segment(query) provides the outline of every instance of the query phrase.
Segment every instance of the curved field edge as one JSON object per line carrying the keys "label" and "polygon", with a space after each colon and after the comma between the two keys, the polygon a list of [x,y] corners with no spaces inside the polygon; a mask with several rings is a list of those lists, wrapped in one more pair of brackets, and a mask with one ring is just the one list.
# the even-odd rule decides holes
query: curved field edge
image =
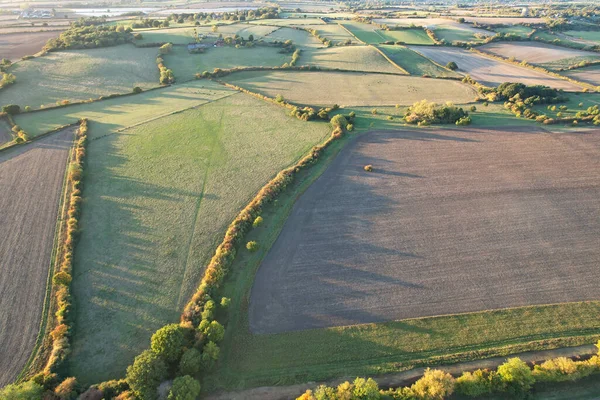
{"label": "curved field edge", "polygon": [[[82,233],[76,250],[73,286],[77,302],[72,350],[67,368],[80,382],[91,383],[123,376],[126,367],[147,344],[152,333],[166,323],[178,321],[183,306],[195,288],[207,262],[231,220],[262,185],[278,171],[300,157],[329,132],[327,125],[291,118],[279,107],[227,89],[232,95],[210,103],[108,135],[93,134],[88,147],[85,200],[81,221]],[[100,122],[94,121],[91,130],[108,131]]]}
{"label": "curved field edge", "polygon": [[342,138],[324,151],[322,162],[300,173],[292,185],[280,195],[275,205],[269,205],[263,209],[263,224],[249,233],[246,239],[261,242],[261,249],[257,253],[239,252],[231,268],[232,274],[223,286],[223,295],[232,298],[225,337],[222,347],[222,358],[217,368],[205,377],[203,386],[206,391],[233,390],[269,385],[286,385],[349,376],[373,375],[402,371],[416,367],[461,362],[528,351],[559,348],[592,343],[600,338],[600,321],[596,320],[600,309],[600,302],[584,302],[522,307],[462,314],[411,319],[391,322],[309,330],[270,335],[254,335],[250,333],[248,321],[249,298],[254,278],[262,259],[276,240],[295,201],[325,170],[338,153],[356,134]]}

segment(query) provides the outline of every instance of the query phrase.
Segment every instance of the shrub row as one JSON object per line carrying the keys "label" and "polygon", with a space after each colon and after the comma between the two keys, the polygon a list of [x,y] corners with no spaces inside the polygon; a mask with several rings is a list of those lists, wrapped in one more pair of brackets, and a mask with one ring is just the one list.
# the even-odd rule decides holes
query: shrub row
{"label": "shrub row", "polygon": [[[156,61],[159,71],[160,75],[159,79],[159,83],[165,85],[170,84],[175,82],[175,77],[171,69],[167,68],[164,64],[164,61],[160,54],[158,57],[157,55]],[[170,44],[171,43],[167,43],[166,45]]]}
{"label": "shrub row", "polygon": [[131,28],[125,28],[122,26],[109,26],[103,25],[97,26],[93,25],[81,26],[77,26],[77,24],[73,24],[70,28],[60,34],[58,38],[51,38],[43,48],[46,51],[54,51],[62,49],[76,49],[105,47],[118,45],[126,43],[132,40]]}
{"label": "shrub row", "polygon": [[[593,88],[593,86],[591,85],[557,73],[542,67],[533,65],[528,63],[524,61],[520,62],[509,58],[505,58],[497,55],[495,55],[472,48],[470,51],[481,55],[487,57],[525,67],[541,72],[542,72],[557,78],[568,81],[577,85],[581,86],[586,89]],[[600,87],[596,87],[595,90],[600,91]]]}
{"label": "shrub row", "polygon": [[[600,358],[597,354],[587,360],[577,361],[564,357],[549,360],[531,368],[519,358],[511,358],[501,365],[494,371],[479,369],[472,372],[465,372],[456,379],[451,375],[441,370],[426,369],[424,375],[411,386],[385,390],[379,388],[377,382],[372,379],[357,378],[351,383],[347,381],[335,387],[330,387],[322,385],[313,390],[308,390],[296,400],[340,400],[344,399],[367,400],[389,399],[406,400],[442,400],[450,396],[454,393],[468,397],[486,398],[497,394],[512,399],[524,399],[528,397],[536,384],[542,386],[547,383],[556,382],[576,381],[594,374],[600,373]],[[600,348],[600,341],[596,346]]]}
{"label": "shrub row", "polygon": [[420,126],[424,126],[432,124],[436,124],[453,123],[457,125],[466,125],[470,124],[471,120],[467,112],[449,102],[443,105],[439,105],[433,102],[428,102],[426,99],[415,103],[410,107],[408,109],[404,117],[405,121],[410,124],[417,124]]}
{"label": "shrub row", "polygon": [[441,41],[440,41],[433,30],[427,29],[426,28],[424,29],[429,38],[437,45],[440,45],[445,44]]}

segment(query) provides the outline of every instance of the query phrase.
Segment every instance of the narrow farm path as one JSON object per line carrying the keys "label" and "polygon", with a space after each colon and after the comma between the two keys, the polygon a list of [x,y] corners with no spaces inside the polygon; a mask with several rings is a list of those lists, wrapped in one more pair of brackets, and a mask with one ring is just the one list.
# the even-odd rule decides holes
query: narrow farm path
{"label": "narrow farm path", "polygon": [[[329,386],[336,386],[345,381],[355,379],[349,376],[325,382],[311,382],[288,386],[281,386],[261,387],[235,392],[229,392],[213,394],[204,398],[208,400],[281,400],[294,399],[309,389],[313,389],[320,384],[325,384]],[[528,363],[538,363],[552,358],[563,357],[573,358],[590,356],[598,351],[595,345],[586,345],[582,346],[541,351],[520,353],[513,355]],[[407,371],[373,377],[382,388],[406,386],[411,384],[422,376],[425,368],[416,368]],[[437,367],[456,376],[465,371],[473,371],[477,369],[494,369],[506,361],[507,357],[495,357],[487,359],[479,360]]]}

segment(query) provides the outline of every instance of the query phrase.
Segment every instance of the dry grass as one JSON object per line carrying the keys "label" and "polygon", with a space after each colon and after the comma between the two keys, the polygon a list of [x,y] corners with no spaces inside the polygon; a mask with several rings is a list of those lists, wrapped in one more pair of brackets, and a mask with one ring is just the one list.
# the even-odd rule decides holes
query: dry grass
{"label": "dry grass", "polygon": [[409,76],[362,73],[273,71],[275,72],[245,72],[232,74],[225,78],[226,81],[253,91],[273,97],[280,94],[288,101],[295,103],[317,106],[331,106],[335,104],[342,106],[358,106],[411,105],[417,101],[425,99],[440,103],[453,100],[457,103],[467,103],[475,98],[476,92],[469,86],[456,81],[448,80],[440,80]]}
{"label": "dry grass", "polygon": [[302,52],[298,64],[301,65],[313,65],[333,69],[350,70],[370,72],[382,72],[400,74],[405,73],[397,68],[383,57],[375,48],[368,46],[339,46],[337,47],[318,49],[307,49]]}

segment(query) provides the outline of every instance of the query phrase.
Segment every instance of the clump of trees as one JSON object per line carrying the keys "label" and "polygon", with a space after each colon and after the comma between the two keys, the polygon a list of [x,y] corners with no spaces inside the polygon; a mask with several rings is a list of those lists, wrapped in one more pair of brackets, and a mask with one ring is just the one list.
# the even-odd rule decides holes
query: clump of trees
{"label": "clump of trees", "polygon": [[453,61],[451,61],[446,64],[446,68],[450,69],[450,70],[454,71],[458,69],[458,65]]}
{"label": "clump of trees", "polygon": [[0,76],[0,89],[4,87],[8,86],[12,84],[16,81],[16,78],[14,74],[10,73],[1,73]]}
{"label": "clump of trees", "polygon": [[174,82],[175,82],[175,78],[174,74],[171,69],[167,68],[164,64],[164,59],[159,55],[156,60],[160,75],[159,78],[159,82],[162,84],[170,84]]}
{"label": "clump of trees", "polygon": [[456,123],[460,120],[460,125],[466,125],[470,123],[470,118],[468,118],[468,113],[461,108],[456,106],[450,102],[443,105],[439,105],[434,102],[428,102],[426,99],[413,104],[407,111],[404,118],[407,123],[422,125],[439,124]]}
{"label": "clump of trees", "polygon": [[121,25],[117,26],[95,25],[85,25],[81,26],[74,23],[69,29],[61,33],[59,37],[50,39],[42,49],[46,51],[54,51],[62,49],[79,49],[105,47],[119,45],[132,41],[132,29]]}

